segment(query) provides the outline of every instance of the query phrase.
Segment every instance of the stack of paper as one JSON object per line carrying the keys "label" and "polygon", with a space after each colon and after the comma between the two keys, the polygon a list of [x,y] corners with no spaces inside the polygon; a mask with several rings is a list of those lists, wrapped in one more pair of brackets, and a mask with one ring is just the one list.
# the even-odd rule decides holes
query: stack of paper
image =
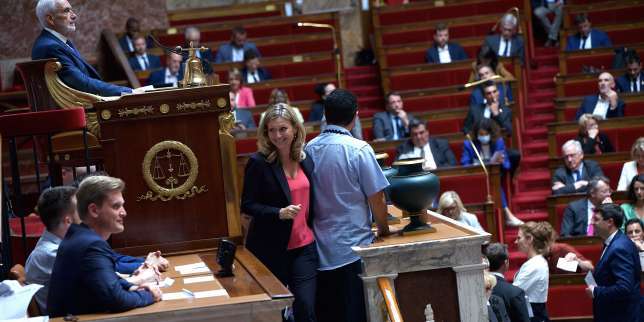
{"label": "stack of paper", "polygon": [[208,273],[212,272],[210,270],[204,262],[199,262],[197,263],[189,264],[177,266],[175,266],[175,270],[180,274],[183,275],[187,275],[204,273]]}

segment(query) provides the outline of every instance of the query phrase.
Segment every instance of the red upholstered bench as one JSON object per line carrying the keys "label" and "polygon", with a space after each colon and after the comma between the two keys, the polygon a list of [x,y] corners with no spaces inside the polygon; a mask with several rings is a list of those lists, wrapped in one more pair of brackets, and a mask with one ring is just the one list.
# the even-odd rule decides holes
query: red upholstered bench
{"label": "red upholstered bench", "polygon": [[[434,27],[436,26],[429,25],[425,25],[421,28],[415,28],[411,30],[404,30],[406,29],[388,31],[385,28],[382,33],[382,45],[386,46],[407,44],[419,42],[425,42],[429,44],[433,41]],[[484,21],[476,23],[450,26],[450,38],[454,39],[470,37],[478,37],[483,38],[488,33],[495,23],[494,21]]]}
{"label": "red upholstered bench", "polygon": [[172,26],[184,26],[200,24],[207,23],[211,23],[235,20],[248,19],[252,18],[267,17],[278,16],[282,14],[278,11],[268,11],[266,12],[250,13],[246,14],[226,16],[189,19],[177,21],[178,20],[169,20],[169,24]]}
{"label": "red upholstered bench", "polygon": [[377,10],[381,26],[399,24],[411,21],[420,21],[435,20],[439,18],[444,19],[454,18],[486,14],[501,13],[512,7],[523,8],[523,1],[519,0],[501,0],[493,2],[483,1],[476,3],[469,2],[461,4],[448,4],[444,6],[434,6],[432,2],[422,2],[395,7],[384,7]]}
{"label": "red upholstered bench", "polygon": [[547,308],[550,317],[553,318],[579,316],[592,316],[592,300],[588,298],[584,291],[586,287],[582,280],[582,284],[564,285],[549,285],[548,295]]}
{"label": "red upholstered bench", "polygon": [[[590,21],[596,26],[609,24],[613,24],[625,22],[636,22],[641,21],[642,16],[641,13],[644,12],[644,3],[629,1],[623,1],[623,3],[618,3],[607,6],[604,5],[600,6],[594,6],[587,10],[588,6],[581,6],[569,11],[568,18],[571,23],[574,22],[575,15],[581,12],[586,12]],[[613,40],[612,35],[609,39]]]}

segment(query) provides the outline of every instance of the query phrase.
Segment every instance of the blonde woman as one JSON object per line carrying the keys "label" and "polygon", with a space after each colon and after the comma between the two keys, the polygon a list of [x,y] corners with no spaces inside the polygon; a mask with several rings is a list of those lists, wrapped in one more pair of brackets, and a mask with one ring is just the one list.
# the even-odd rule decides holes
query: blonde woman
{"label": "blonde woman", "polygon": [[607,135],[599,131],[599,122],[602,118],[596,115],[586,113],[581,116],[578,122],[579,128],[577,140],[581,143],[584,154],[598,154],[614,152],[616,151]]}
{"label": "blonde woman", "polygon": [[618,184],[617,191],[626,191],[633,178],[639,174],[644,174],[644,137],[639,137],[632,146],[631,151],[631,155],[632,161],[625,162],[623,166]]}
{"label": "blonde woman", "polygon": [[259,258],[283,284],[288,286],[295,298],[293,306],[295,321],[315,321],[314,309],[318,260],[316,246],[312,229],[313,211],[313,192],[310,177],[313,171],[313,162],[304,152],[305,131],[293,110],[286,104],[279,103],[270,107],[258,128],[258,151],[249,158],[245,171],[241,208],[243,212],[252,217],[245,246]]}
{"label": "blonde woman", "polygon": [[515,242],[518,246],[519,250],[527,255],[528,259],[520,268],[514,278],[513,285],[518,287],[524,290],[533,312],[532,322],[536,322],[549,321],[546,306],[549,282],[549,272],[548,263],[544,256],[548,251],[549,246],[552,242],[553,230],[551,225],[547,222],[527,222],[519,227],[518,235]]}
{"label": "blonde woman", "polygon": [[439,199],[437,212],[445,216],[460,222],[464,224],[469,226],[474,229],[482,232],[484,231],[477,219],[476,215],[468,213],[461,200],[458,194],[454,191],[446,191],[441,195]]}

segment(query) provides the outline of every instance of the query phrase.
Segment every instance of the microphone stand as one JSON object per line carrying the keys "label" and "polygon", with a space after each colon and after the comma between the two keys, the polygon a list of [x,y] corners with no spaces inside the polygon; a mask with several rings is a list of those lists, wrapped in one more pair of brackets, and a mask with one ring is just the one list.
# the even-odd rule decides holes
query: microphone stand
{"label": "microphone stand", "polygon": [[466,134],[466,138],[470,143],[479,161],[481,166],[484,171],[486,179],[487,203],[488,202],[492,202],[492,198],[490,192],[490,181],[489,174],[481,156],[470,135],[471,134]]}
{"label": "microphone stand", "polygon": [[306,27],[321,28],[330,29],[332,33],[333,45],[333,53],[335,57],[336,66],[336,70],[337,86],[342,89],[342,76],[341,78],[342,71],[342,67],[341,58],[336,33],[336,29],[333,25],[329,24],[325,24],[306,22],[298,22],[297,25],[299,27]]}

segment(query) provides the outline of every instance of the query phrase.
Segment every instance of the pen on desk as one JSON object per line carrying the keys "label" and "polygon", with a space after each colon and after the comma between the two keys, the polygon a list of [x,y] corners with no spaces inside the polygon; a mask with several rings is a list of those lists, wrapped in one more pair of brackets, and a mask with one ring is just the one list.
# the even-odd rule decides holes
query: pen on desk
{"label": "pen on desk", "polygon": [[194,293],[191,291],[184,288],[183,287],[182,291],[193,297],[195,297]]}

